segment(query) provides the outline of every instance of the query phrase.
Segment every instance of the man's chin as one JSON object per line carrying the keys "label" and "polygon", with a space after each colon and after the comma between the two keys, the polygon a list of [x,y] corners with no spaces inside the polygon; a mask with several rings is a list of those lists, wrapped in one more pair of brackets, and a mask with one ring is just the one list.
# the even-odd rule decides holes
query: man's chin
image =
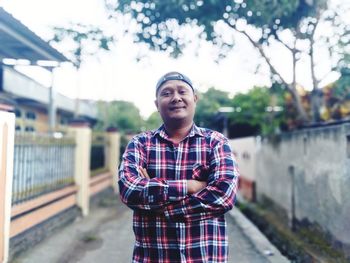
{"label": "man's chin", "polygon": [[173,116],[169,116],[165,119],[169,122],[182,122],[187,119],[187,116],[183,115],[171,115]]}

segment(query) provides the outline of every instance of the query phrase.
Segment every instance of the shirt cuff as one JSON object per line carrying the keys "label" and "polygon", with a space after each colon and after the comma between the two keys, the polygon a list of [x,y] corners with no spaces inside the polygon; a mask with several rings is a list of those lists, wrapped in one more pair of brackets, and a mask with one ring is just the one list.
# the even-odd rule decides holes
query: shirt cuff
{"label": "shirt cuff", "polygon": [[163,213],[166,219],[171,222],[181,222],[185,220],[186,210],[185,200],[181,200],[179,203],[171,204],[166,206]]}
{"label": "shirt cuff", "polygon": [[167,180],[168,188],[168,201],[177,201],[181,200],[185,198],[187,194],[187,180]]}

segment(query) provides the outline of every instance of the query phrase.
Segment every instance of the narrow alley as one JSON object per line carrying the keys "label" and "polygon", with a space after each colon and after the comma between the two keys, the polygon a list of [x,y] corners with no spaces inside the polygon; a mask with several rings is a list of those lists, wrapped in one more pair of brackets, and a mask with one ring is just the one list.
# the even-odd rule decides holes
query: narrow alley
{"label": "narrow alley", "polygon": [[[132,231],[132,211],[125,207],[116,197],[115,200],[106,199],[101,202],[99,206],[93,207],[89,216],[80,219],[57,232],[53,235],[28,251],[23,253],[15,259],[14,263],[38,263],[42,262],[59,263],[76,263],[74,262],[88,263],[131,262],[134,238]],[[289,261],[280,254],[244,216],[236,209],[227,215],[227,219],[229,238],[229,262],[236,263],[260,263],[277,262],[281,263]]]}

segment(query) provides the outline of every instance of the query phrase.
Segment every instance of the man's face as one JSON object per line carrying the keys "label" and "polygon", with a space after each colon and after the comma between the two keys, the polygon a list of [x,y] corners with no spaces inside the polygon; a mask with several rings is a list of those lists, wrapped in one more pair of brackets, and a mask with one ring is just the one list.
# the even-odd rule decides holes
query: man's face
{"label": "man's face", "polygon": [[158,110],[164,122],[165,123],[171,121],[186,121],[189,123],[193,121],[196,106],[197,98],[192,89],[188,84],[180,80],[169,80],[162,85],[158,90],[157,97],[155,103]]}

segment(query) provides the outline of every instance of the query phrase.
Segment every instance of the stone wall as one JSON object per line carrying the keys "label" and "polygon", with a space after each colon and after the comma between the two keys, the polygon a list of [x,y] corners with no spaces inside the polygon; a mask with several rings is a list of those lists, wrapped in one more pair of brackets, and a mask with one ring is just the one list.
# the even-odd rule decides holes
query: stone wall
{"label": "stone wall", "polygon": [[257,153],[256,170],[256,183],[257,197],[260,202],[266,198],[272,201],[286,212],[290,224],[295,221],[302,222],[319,226],[327,235],[335,246],[342,249],[350,257],[350,139],[350,124],[339,125],[308,129],[282,135],[278,138],[270,139],[264,138],[261,143],[261,147]]}
{"label": "stone wall", "polygon": [[33,227],[26,231],[10,239],[9,260],[13,259],[17,255],[22,252],[34,246],[48,237],[57,232],[64,227],[71,223],[76,219],[81,216],[81,210],[76,206],[74,206],[65,210],[58,214]]}

